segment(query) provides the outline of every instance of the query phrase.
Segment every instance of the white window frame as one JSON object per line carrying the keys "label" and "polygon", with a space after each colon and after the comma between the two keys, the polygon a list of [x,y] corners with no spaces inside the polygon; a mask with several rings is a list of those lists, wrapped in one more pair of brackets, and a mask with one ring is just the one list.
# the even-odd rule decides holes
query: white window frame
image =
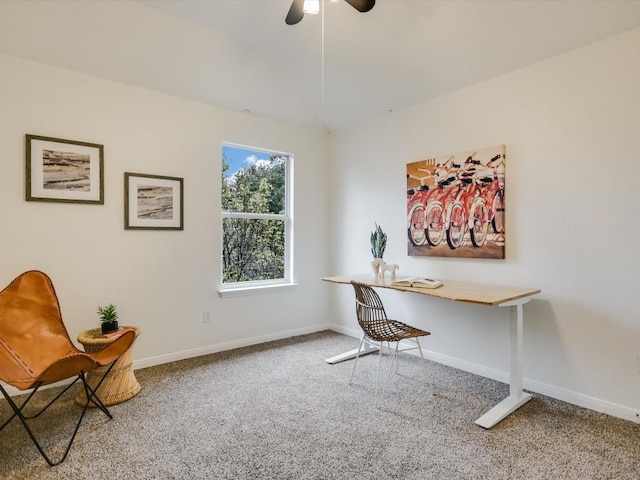
{"label": "white window frame", "polygon": [[[222,143],[221,153],[224,147],[239,148],[268,154],[281,156],[285,158],[285,202],[283,214],[273,214],[221,211],[220,230],[220,248],[219,257],[221,261],[220,267],[218,292],[221,297],[231,297],[278,292],[291,289],[295,286],[293,274],[293,172],[294,154],[226,142]],[[280,279],[262,280],[228,283],[222,281],[224,268],[223,255],[224,230],[222,226],[225,218],[284,220],[285,229],[285,243],[284,278]],[[222,158],[220,164],[222,167]]]}

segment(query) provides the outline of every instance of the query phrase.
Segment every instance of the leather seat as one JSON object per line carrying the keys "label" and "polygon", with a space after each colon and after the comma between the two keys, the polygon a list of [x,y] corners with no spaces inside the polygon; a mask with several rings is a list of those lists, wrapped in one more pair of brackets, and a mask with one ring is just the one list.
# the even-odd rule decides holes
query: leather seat
{"label": "leather seat", "polygon": [[[22,390],[33,390],[19,408],[0,382],[0,389],[14,413],[0,428],[0,432],[15,416],[20,420],[38,449],[49,465],[57,465],[66,458],[89,404],[93,403],[112,419],[111,414],[95,393],[99,385],[92,389],[86,382],[85,373],[100,367],[109,366],[103,378],[108,374],[115,361],[130,348],[135,339],[134,332],[126,332],[106,348],[98,352],[88,353],[79,350],[72,342],[64,325],[57,296],[50,278],[42,272],[33,270],[21,274],[0,292],[0,381]],[[53,462],[42,448],[27,421],[43,412],[79,380],[87,393],[87,400],[62,459]],[[39,412],[29,417],[24,414],[25,408],[40,387],[68,379],[74,379],[60,394]]]}

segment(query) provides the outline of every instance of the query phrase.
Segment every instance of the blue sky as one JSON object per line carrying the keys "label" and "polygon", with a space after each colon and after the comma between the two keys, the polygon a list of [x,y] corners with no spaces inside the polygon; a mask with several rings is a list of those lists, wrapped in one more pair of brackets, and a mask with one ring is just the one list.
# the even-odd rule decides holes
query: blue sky
{"label": "blue sky", "polygon": [[269,161],[270,157],[269,153],[242,148],[223,145],[222,151],[225,158],[230,167],[225,174],[226,177],[231,177],[239,170],[247,167],[261,160]]}

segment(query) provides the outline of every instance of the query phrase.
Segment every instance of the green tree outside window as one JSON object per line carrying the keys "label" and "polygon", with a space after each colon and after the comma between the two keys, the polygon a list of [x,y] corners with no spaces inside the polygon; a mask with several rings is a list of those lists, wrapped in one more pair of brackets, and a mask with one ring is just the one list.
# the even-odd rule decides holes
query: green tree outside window
{"label": "green tree outside window", "polygon": [[232,176],[228,175],[229,163],[223,150],[222,183],[223,236],[223,283],[281,279],[285,278],[287,217],[286,210],[287,156],[271,154],[268,162],[263,161],[237,170]]}

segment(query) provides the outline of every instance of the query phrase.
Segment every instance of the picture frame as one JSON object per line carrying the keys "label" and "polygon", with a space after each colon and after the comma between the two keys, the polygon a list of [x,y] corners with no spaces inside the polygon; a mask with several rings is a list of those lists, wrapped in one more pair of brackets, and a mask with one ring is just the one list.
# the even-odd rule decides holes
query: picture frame
{"label": "picture frame", "polygon": [[406,165],[407,219],[407,253],[411,256],[427,256],[492,259],[505,259],[506,234],[505,229],[505,185],[506,145],[500,144],[478,149],[411,162]]}
{"label": "picture frame", "polygon": [[26,201],[99,204],[104,204],[104,145],[98,144],[36,135],[25,134],[25,166],[26,170],[25,183],[25,193]]}
{"label": "picture frame", "polygon": [[184,230],[184,225],[183,217],[184,207],[183,178],[129,172],[125,172],[124,177],[125,230]]}

